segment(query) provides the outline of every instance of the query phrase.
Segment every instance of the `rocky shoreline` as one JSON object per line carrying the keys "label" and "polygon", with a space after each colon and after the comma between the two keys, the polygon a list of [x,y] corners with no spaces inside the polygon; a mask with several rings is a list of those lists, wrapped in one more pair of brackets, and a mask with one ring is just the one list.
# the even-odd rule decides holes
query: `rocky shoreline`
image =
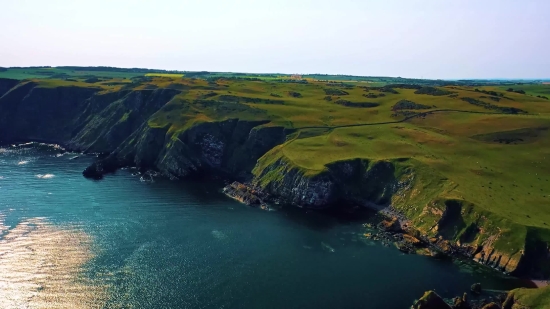
{"label": "rocky shoreline", "polygon": [[[362,235],[366,238],[381,242],[386,246],[394,245],[397,249],[406,254],[419,254],[439,259],[446,258],[468,258],[479,263],[471,252],[440,237],[428,237],[413,227],[410,221],[402,214],[390,207],[384,207],[371,203],[361,203],[362,206],[375,211],[383,217],[377,224],[365,223],[363,226],[370,231]],[[471,296],[467,293],[459,297],[444,300],[434,291],[428,291],[412,305],[410,309],[529,309],[520,305],[513,292],[504,293],[483,291],[480,283],[471,286]],[[221,191],[229,197],[249,206],[254,207],[268,208],[270,202],[279,203],[277,199],[264,192],[260,188],[237,182],[231,182]],[[533,286],[544,286],[547,281],[538,280],[538,284],[533,280]]]}

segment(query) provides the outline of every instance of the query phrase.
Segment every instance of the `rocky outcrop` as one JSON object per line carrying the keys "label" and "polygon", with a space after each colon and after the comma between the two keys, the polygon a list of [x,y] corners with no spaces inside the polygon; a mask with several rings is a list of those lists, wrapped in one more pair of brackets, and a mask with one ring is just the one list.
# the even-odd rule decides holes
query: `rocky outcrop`
{"label": "rocky outcrop", "polygon": [[436,292],[432,291],[428,291],[417,301],[413,305],[410,309],[452,309]]}
{"label": "rocky outcrop", "polygon": [[250,187],[238,182],[234,182],[223,188],[224,194],[246,205],[251,206],[259,206],[265,204],[260,196],[263,195],[261,191],[257,191]]}
{"label": "rocky outcrop", "polygon": [[[261,180],[265,180],[263,189],[270,194],[280,197],[285,203],[312,208],[323,208],[328,206],[337,201],[336,184],[328,173],[322,173],[313,177],[308,177],[300,170],[295,168],[283,160],[278,160],[273,164],[266,167],[255,179],[256,184],[261,185]],[[273,178],[273,181],[265,181],[266,178]]]}
{"label": "rocky outcrop", "polygon": [[388,203],[396,188],[398,181],[394,176],[393,164],[388,161],[371,161],[363,159],[357,159],[335,162],[327,165],[325,170],[311,175],[308,171],[296,166],[284,157],[280,157],[273,162],[264,166],[259,163],[254,171],[255,176],[253,182],[255,186],[262,187],[267,193],[277,196],[287,203],[309,208],[321,208],[329,206],[337,202],[350,202],[359,203],[367,201],[382,204]]}
{"label": "rocky outcrop", "polygon": [[452,308],[455,309],[472,309],[472,308],[468,300],[468,294],[466,293],[464,293],[462,297],[457,297],[453,298],[453,303]]}
{"label": "rocky outcrop", "polygon": [[[389,218],[382,221],[379,225],[380,228],[388,232],[390,232],[399,233],[403,231],[401,227],[401,225],[398,219],[394,217],[395,218]],[[412,236],[406,235],[412,239],[417,239]]]}

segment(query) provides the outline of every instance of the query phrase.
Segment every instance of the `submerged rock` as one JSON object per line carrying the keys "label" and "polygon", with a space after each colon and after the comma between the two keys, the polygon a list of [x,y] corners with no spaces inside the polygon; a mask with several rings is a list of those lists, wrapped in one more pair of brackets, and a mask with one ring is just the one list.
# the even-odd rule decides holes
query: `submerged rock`
{"label": "submerged rock", "polygon": [[471,292],[475,294],[481,294],[482,290],[481,283],[474,283],[471,287]]}

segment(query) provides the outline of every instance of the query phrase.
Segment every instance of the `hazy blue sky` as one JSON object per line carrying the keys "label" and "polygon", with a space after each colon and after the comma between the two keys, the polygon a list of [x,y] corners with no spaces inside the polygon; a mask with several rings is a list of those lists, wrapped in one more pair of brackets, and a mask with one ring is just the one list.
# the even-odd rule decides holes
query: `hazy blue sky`
{"label": "hazy blue sky", "polygon": [[437,78],[550,78],[550,0],[269,0],[160,0],[150,1],[128,0],[12,0],[2,1],[0,8],[0,66],[63,65],[139,67],[166,69],[255,72],[320,73]]}

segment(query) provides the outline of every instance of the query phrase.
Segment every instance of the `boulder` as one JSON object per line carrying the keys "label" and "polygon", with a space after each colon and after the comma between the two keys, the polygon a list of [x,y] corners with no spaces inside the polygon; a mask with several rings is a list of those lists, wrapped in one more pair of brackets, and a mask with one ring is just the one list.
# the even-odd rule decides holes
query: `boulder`
{"label": "boulder", "polygon": [[463,297],[462,298],[458,297],[455,297],[453,300],[453,304],[452,308],[455,309],[470,309],[472,308],[468,300],[467,293],[464,293]]}
{"label": "boulder", "polygon": [[113,173],[120,167],[118,161],[113,157],[111,156],[104,159],[101,159],[93,163],[85,169],[82,173],[84,177],[98,180],[103,178],[103,174],[104,175],[108,173]]}
{"label": "boulder", "polygon": [[474,283],[471,287],[471,292],[478,295],[481,294],[482,290],[481,283]]}
{"label": "boulder", "polygon": [[98,180],[103,178],[103,174],[102,170],[98,165],[94,163],[86,168],[82,173],[85,178],[88,178]]}
{"label": "boulder", "polygon": [[379,224],[379,227],[383,230],[388,232],[392,232],[397,233],[402,232],[401,225],[398,219],[394,217],[390,219],[386,219]]}

